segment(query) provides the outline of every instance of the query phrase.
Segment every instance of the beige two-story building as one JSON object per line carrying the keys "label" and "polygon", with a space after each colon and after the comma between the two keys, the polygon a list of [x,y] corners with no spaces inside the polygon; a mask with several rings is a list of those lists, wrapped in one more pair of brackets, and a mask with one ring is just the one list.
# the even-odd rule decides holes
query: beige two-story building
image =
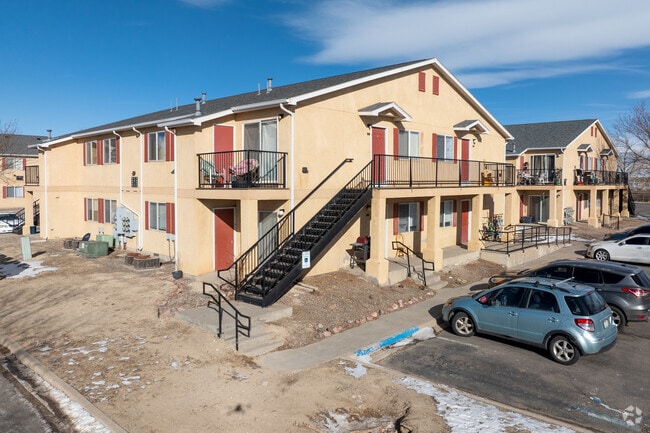
{"label": "beige two-story building", "polygon": [[575,221],[584,221],[597,228],[604,220],[608,222],[613,218],[629,216],[627,174],[620,170],[617,152],[600,121],[593,119],[581,120],[511,125],[505,126],[515,138],[506,145],[506,159],[517,167],[517,189],[519,196],[519,213],[522,220],[546,223],[552,227]]}
{"label": "beige two-story building", "polygon": [[41,201],[41,237],[56,239],[101,233],[114,235],[118,248],[157,254],[187,273],[196,275],[218,270],[237,287],[242,299],[264,305],[270,304],[308,271],[315,275],[349,266],[351,250],[359,237],[369,239],[368,256],[362,260],[367,276],[380,284],[389,284],[389,260],[395,257],[394,241],[441,268],[445,262],[445,248],[456,246],[475,251],[482,248],[478,233],[485,219],[499,213],[507,224],[519,221],[516,167],[505,160],[506,142],[514,138],[437,59],[427,59],[277,87],[268,79],[266,88],[239,95],[213,99],[198,96],[193,103],[66,134],[39,145],[41,180],[34,198]]}

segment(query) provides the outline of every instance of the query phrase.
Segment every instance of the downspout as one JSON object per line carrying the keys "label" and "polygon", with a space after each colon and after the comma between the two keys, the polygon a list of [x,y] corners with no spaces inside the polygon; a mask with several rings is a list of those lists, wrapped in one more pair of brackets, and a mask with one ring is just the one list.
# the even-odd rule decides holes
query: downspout
{"label": "downspout", "polygon": [[165,126],[165,130],[171,134],[173,138],[174,154],[174,233],[174,258],[175,256],[174,265],[174,270],[178,272],[178,239],[179,237],[177,232],[178,210],[178,177],[177,152],[176,133],[170,130],[168,126]]}
{"label": "downspout", "polygon": [[44,163],[44,171],[43,175],[44,181],[44,192],[43,196],[44,200],[45,216],[45,233],[46,233],[45,237],[46,241],[49,237],[49,225],[48,202],[48,187],[47,164],[47,150],[38,146],[37,147],[38,150],[43,151]]}
{"label": "downspout", "polygon": [[290,168],[289,172],[291,173],[290,186],[290,208],[293,209],[295,200],[295,154],[294,150],[295,143],[294,136],[295,130],[294,117],[294,113],[284,107],[282,103],[278,106],[291,117],[291,127],[290,150]]}
{"label": "downspout", "polygon": [[[144,178],[143,173],[143,157],[144,159],[143,150],[143,134],[134,127],[131,129],[138,135],[139,139],[139,143],[140,155],[139,159],[140,181],[140,206],[139,208],[141,212],[144,207],[143,186],[143,182]],[[143,248],[144,228],[144,221],[141,221],[140,214],[134,211],[132,211],[138,218],[140,225],[138,232],[139,234],[142,230],[142,235],[138,237],[138,241],[137,248],[140,252]]]}

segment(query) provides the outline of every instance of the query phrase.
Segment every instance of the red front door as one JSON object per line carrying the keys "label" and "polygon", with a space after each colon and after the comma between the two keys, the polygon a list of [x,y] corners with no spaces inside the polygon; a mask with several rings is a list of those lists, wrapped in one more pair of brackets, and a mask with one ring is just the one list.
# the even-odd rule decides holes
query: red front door
{"label": "red front door", "polygon": [[214,244],[215,270],[228,269],[234,261],[234,223],[235,217],[233,208],[221,208],[213,210],[214,214]]}
{"label": "red front door", "polygon": [[373,182],[385,182],[385,161],[381,158],[375,158],[375,155],[384,155],[386,152],[385,148],[386,144],[385,129],[381,128],[371,127],[371,141],[373,160]]}
{"label": "red front door", "polygon": [[470,204],[470,200],[461,200],[461,229],[460,240],[461,244],[467,244],[469,239],[469,232]]}

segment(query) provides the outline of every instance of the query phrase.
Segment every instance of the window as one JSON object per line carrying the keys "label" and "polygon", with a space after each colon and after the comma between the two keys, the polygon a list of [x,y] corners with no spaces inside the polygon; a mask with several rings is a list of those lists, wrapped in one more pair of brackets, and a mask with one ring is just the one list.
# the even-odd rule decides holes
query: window
{"label": "window", "polygon": [[409,131],[399,130],[399,155],[404,157],[405,156],[412,156],[416,157],[419,156],[419,132],[415,131]]}
{"label": "window", "polygon": [[97,164],[97,141],[88,141],[90,142],[85,142],[84,147],[84,154],[85,162],[84,160],[85,165],[93,165]]}
{"label": "window", "polygon": [[531,274],[531,276],[546,278],[562,279],[562,280],[566,279],[571,278],[572,270],[569,266],[562,265],[558,265],[542,269]]}
{"label": "window", "polygon": [[559,312],[559,306],[556,297],[551,293],[539,290],[533,289],[530,296],[529,301],[528,308],[537,310]]}
{"label": "window", "polygon": [[6,189],[6,193],[5,197],[8,198],[24,198],[24,190],[22,186],[7,186]]}
{"label": "window", "polygon": [[445,200],[441,202],[440,217],[440,227],[451,227],[453,224],[453,200]]}
{"label": "window", "polygon": [[150,202],[148,210],[148,224],[150,229],[157,230],[166,231],[166,215],[167,217],[166,208],[166,203],[162,203]]}
{"label": "window", "polygon": [[23,158],[7,157],[5,159],[5,166],[4,168],[8,170],[24,170],[24,162]]}
{"label": "window", "polygon": [[99,217],[99,212],[98,199],[87,198],[85,201],[85,221],[98,221]]}
{"label": "window", "polygon": [[108,139],[103,139],[103,158],[102,160],[103,164],[115,164],[117,161],[117,143],[115,138]]}
{"label": "window", "polygon": [[455,159],[454,148],[454,137],[451,136],[437,135],[436,149],[437,153],[436,154],[438,159]]}
{"label": "window", "polygon": [[158,131],[160,132],[148,133],[148,156],[148,161],[166,161],[166,148],[165,131]]}
{"label": "window", "polygon": [[271,121],[266,121],[244,124],[244,149],[246,150],[277,151],[277,120],[269,120]]}
{"label": "window", "polygon": [[400,203],[398,206],[398,233],[420,231],[420,221],[419,202],[413,202],[411,203]]}
{"label": "window", "polygon": [[574,277],[576,281],[586,284],[602,284],[601,278],[600,271],[595,269],[576,267],[574,271]]}
{"label": "window", "polygon": [[115,219],[116,209],[117,205],[116,204],[116,200],[112,200],[104,199],[104,207],[103,211],[104,213],[103,218],[103,222],[108,224],[112,224],[116,222]]}

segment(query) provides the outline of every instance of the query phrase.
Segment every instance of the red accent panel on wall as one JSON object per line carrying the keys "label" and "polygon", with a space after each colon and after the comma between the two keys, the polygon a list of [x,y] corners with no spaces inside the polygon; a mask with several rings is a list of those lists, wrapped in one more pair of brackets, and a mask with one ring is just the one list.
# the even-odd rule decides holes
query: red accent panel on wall
{"label": "red accent panel on wall", "polygon": [[419,72],[418,75],[418,90],[422,92],[425,92],[426,90],[426,76],[424,72]]}
{"label": "red accent panel on wall", "polygon": [[145,133],[143,139],[143,145],[144,147],[143,152],[144,158],[144,162],[148,162],[148,135],[149,134]]}
{"label": "red accent panel on wall", "polygon": [[86,142],[82,143],[83,155],[83,164],[85,167],[86,163],[86,148],[85,143]]}
{"label": "red accent panel on wall", "polygon": [[102,165],[103,163],[103,147],[104,141],[102,140],[97,140],[96,143],[97,143],[96,147],[97,151],[97,165]]}
{"label": "red accent panel on wall", "polygon": [[166,161],[173,161],[174,159],[174,135],[169,132],[165,131],[165,139],[166,157]]}
{"label": "red accent panel on wall", "polygon": [[440,84],[439,77],[437,76],[433,76],[432,83],[432,93],[435,95],[439,95],[439,82]]}
{"label": "red accent panel on wall", "polygon": [[399,130],[398,128],[394,128],[393,135],[393,146],[394,160],[398,160],[399,152]]}
{"label": "red accent panel on wall", "polygon": [[393,234],[396,235],[399,233],[399,203],[394,203],[393,208]]}
{"label": "red accent panel on wall", "polygon": [[175,204],[173,203],[166,203],[166,232],[171,234],[175,234]]}
{"label": "red accent panel on wall", "polygon": [[432,133],[432,158],[437,158],[437,135],[436,133]]}
{"label": "red accent panel on wall", "polygon": [[27,165],[27,159],[25,158],[23,158],[23,169],[24,171]]}
{"label": "red accent panel on wall", "polygon": [[458,138],[456,137],[454,137],[454,153],[453,157],[454,161],[457,161],[458,157],[458,149],[457,151],[458,145]]}
{"label": "red accent panel on wall", "polygon": [[100,223],[104,223],[104,199],[99,199],[98,202],[98,222]]}
{"label": "red accent panel on wall", "polygon": [[0,165],[2,170],[5,170],[6,168],[6,158],[0,158]]}
{"label": "red accent panel on wall", "polygon": [[2,197],[5,198],[6,198],[7,194],[7,188],[8,187],[4,186],[2,188]]}

